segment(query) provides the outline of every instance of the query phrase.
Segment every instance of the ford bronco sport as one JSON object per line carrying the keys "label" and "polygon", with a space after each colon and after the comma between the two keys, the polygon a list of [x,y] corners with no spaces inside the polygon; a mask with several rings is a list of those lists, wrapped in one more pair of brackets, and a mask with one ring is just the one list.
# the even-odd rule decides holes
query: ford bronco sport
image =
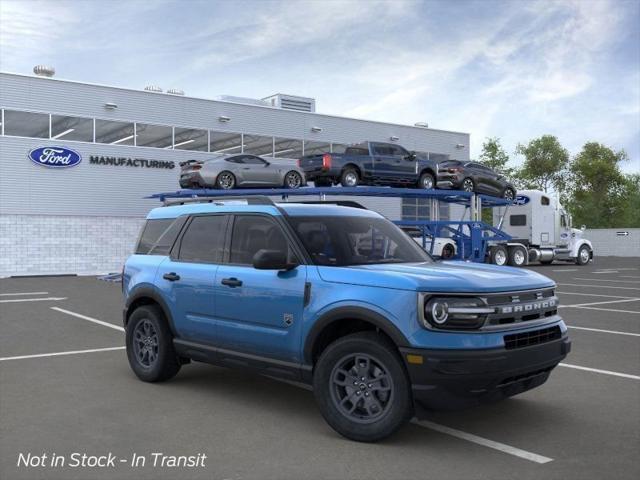
{"label": "ford bronco sport", "polygon": [[145,382],[170,380],[189,360],[256,369],[268,375],[312,384],[321,414],[336,432],[358,441],[377,441],[393,433],[419,410],[456,408],[512,396],[543,384],[571,347],[566,327],[557,313],[558,302],[553,281],[529,270],[452,261],[436,262],[392,222],[369,210],[334,205],[274,204],[266,197],[252,197],[243,202],[225,200],[160,207],[150,211],[135,253],[126,262],[123,273],[124,319],[128,360],[135,374]]}

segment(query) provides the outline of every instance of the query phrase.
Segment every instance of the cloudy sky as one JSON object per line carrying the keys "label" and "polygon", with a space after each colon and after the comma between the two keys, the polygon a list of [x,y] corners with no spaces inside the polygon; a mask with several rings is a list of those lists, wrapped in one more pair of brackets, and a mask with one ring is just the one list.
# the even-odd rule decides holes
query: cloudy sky
{"label": "cloudy sky", "polygon": [[212,98],[222,94],[260,98],[278,92],[315,97],[318,112],[406,124],[425,121],[432,127],[472,133],[472,155],[478,155],[485,136],[498,136],[512,155],[516,144],[546,133],[556,135],[573,154],[587,141],[595,140],[630,153],[625,171],[640,171],[640,0],[510,1],[366,1],[328,0],[306,1],[89,0],[44,2],[0,0],[0,70],[28,74],[35,64],[53,64],[60,78],[136,88],[151,84],[184,89],[188,95]]}

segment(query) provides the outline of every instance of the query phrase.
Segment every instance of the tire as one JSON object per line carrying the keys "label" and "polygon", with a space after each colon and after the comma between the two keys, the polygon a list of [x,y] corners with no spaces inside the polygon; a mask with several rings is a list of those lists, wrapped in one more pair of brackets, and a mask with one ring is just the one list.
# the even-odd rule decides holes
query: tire
{"label": "tire", "polygon": [[[381,440],[391,435],[407,422],[413,415],[413,405],[409,380],[401,359],[394,345],[386,338],[374,332],[360,332],[343,337],[335,341],[326,348],[315,365],[313,383],[316,400],[323,417],[332,428],[348,439],[365,442],[373,442]],[[374,380],[384,375],[386,379]]]}
{"label": "tire", "polygon": [[513,189],[508,187],[508,188],[505,189],[502,196],[505,200],[508,200],[513,201],[515,198],[515,193]]}
{"label": "tire", "polygon": [[469,192],[474,192],[475,190],[475,184],[471,178],[467,177],[462,181],[461,186],[461,190]]}
{"label": "tire", "polygon": [[503,266],[507,264],[508,260],[508,253],[506,248],[502,245],[498,245],[491,248],[490,259],[492,264]]}
{"label": "tire", "polygon": [[130,316],[126,329],[126,351],[130,366],[139,379],[146,382],[159,382],[167,380],[175,376],[182,367],[173,345],[173,338],[164,315],[159,307],[152,305],[146,305],[137,308]]}
{"label": "tire", "polygon": [[360,179],[357,171],[353,167],[348,167],[343,170],[340,179],[340,184],[344,187],[355,187],[359,185]]}
{"label": "tire", "polygon": [[445,260],[453,258],[455,255],[455,248],[450,244],[445,244],[442,250],[441,259],[445,259]]}
{"label": "tire", "polygon": [[578,249],[578,254],[576,258],[576,264],[582,266],[588,264],[591,257],[591,253],[589,248],[587,245],[583,245]]}
{"label": "tire", "polygon": [[314,181],[314,186],[317,187],[331,187],[333,182],[329,179],[325,178],[319,178],[315,180]]}
{"label": "tire", "polygon": [[286,173],[284,180],[284,187],[290,189],[296,189],[301,187],[303,182],[302,176],[297,171],[293,170]]}
{"label": "tire", "polygon": [[236,179],[232,172],[224,171],[217,175],[216,182],[216,187],[220,189],[227,190],[235,188],[236,184]]}
{"label": "tire", "polygon": [[522,247],[510,247],[508,250],[508,265],[516,267],[524,267],[527,263],[528,252]]}
{"label": "tire", "polygon": [[420,177],[417,186],[417,188],[423,189],[427,190],[434,189],[436,184],[435,181],[434,177],[431,173],[425,172]]}

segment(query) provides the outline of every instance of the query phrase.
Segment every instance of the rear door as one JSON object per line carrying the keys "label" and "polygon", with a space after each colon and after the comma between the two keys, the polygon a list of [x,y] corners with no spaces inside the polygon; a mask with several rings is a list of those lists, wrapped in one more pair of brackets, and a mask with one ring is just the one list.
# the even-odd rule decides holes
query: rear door
{"label": "rear door", "polygon": [[157,275],[156,284],[170,308],[175,328],[180,338],[205,343],[214,343],[216,339],[215,314],[215,280],[224,249],[224,243],[229,216],[222,214],[192,216],[185,225],[183,235],[174,246],[169,257],[160,264]]}
{"label": "rear door", "polygon": [[292,260],[295,255],[290,239],[283,226],[271,216],[256,214],[239,214],[234,216],[226,262],[218,268],[215,281],[216,303],[216,316],[219,323],[217,333],[220,346],[235,353],[249,353],[255,356],[294,362],[298,362],[306,276],[306,266],[300,265],[291,271],[259,270],[252,266],[253,255],[262,249],[287,249]]}

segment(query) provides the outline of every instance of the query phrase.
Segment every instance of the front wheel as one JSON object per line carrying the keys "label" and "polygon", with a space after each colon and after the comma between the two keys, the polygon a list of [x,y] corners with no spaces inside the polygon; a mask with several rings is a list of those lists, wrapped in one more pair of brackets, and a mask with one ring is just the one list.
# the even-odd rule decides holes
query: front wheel
{"label": "front wheel", "polygon": [[403,365],[395,347],[389,340],[374,332],[362,332],[340,338],[326,348],[316,364],[313,379],[315,397],[322,415],[331,427],[345,437],[356,441],[371,442],[381,440],[391,435],[409,420],[414,414],[409,381]]}
{"label": "front wheel", "polygon": [[513,189],[511,188],[506,188],[504,192],[503,193],[503,198],[508,201],[513,201],[515,197],[515,193]]}
{"label": "front wheel", "polygon": [[591,257],[590,250],[587,245],[582,245],[578,251],[578,255],[576,259],[576,263],[579,265],[586,265],[589,261]]}
{"label": "front wheel", "polygon": [[285,188],[294,189],[300,188],[303,182],[302,177],[297,171],[290,171],[285,175],[285,179],[284,184]]}
{"label": "front wheel", "polygon": [[126,352],[131,367],[138,378],[146,382],[156,382],[168,380],[176,375],[181,368],[181,364],[173,346],[173,338],[164,316],[159,307],[151,305],[147,305],[136,308],[128,320],[126,328]]}
{"label": "front wheel", "polygon": [[461,186],[463,191],[469,192],[473,192],[475,188],[474,181],[470,178],[465,178],[463,181]]}
{"label": "front wheel", "polygon": [[427,190],[435,188],[435,180],[433,175],[429,173],[423,173],[420,177],[419,181],[418,182],[418,188]]}

